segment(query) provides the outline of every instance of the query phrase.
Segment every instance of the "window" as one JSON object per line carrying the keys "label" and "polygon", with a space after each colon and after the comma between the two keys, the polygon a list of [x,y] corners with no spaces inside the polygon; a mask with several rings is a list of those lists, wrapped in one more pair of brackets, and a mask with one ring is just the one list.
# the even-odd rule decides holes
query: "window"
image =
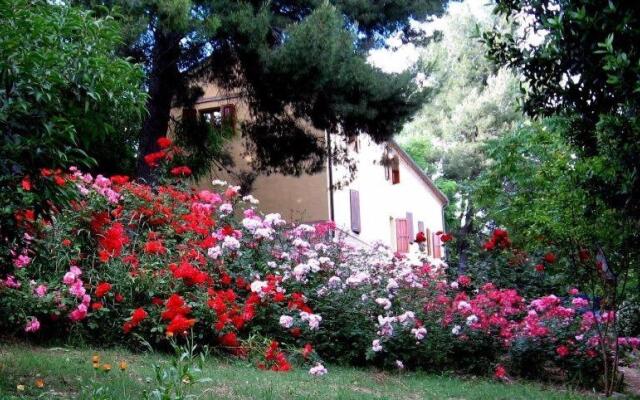
{"label": "window", "polygon": [[391,176],[392,184],[396,184],[400,183],[400,177],[399,160],[397,156],[392,160],[391,165]]}
{"label": "window", "polygon": [[425,229],[424,222],[422,221],[418,221],[418,231],[421,232],[425,233]]}
{"label": "window", "polygon": [[235,105],[230,104],[219,107],[211,108],[200,110],[200,115],[202,119],[208,123],[219,129],[223,126],[231,126],[233,129],[235,122]]}
{"label": "window", "polygon": [[208,123],[218,128],[222,127],[223,116],[221,108],[217,107],[200,111],[201,118]]}
{"label": "window", "polygon": [[350,198],[351,230],[355,233],[361,233],[360,203],[359,198],[359,191],[351,189],[350,192]]}
{"label": "window", "polygon": [[407,220],[401,218],[396,220],[396,246],[397,252],[402,253],[407,253],[409,249],[409,241],[410,241],[408,233],[408,227]]}

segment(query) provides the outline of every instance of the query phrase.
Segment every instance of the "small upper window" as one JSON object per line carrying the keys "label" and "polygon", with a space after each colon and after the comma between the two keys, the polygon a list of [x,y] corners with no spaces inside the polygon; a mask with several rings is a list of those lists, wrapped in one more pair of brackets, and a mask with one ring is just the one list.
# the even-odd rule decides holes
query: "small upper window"
{"label": "small upper window", "polygon": [[204,121],[211,124],[215,127],[221,127],[223,119],[221,110],[218,106],[218,108],[214,108],[208,109],[201,111],[201,116]]}
{"label": "small upper window", "polygon": [[400,176],[399,161],[397,157],[396,157],[392,160],[391,167],[391,178],[392,184],[396,184],[400,183]]}

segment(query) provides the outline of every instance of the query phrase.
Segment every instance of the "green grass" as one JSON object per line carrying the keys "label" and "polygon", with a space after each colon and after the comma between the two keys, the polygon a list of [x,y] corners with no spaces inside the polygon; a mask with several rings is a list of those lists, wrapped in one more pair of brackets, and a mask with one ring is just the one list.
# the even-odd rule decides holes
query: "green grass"
{"label": "green grass", "polygon": [[[306,370],[298,369],[288,373],[264,372],[245,362],[211,357],[206,360],[202,374],[209,382],[191,385],[192,392],[199,399],[382,399],[543,399],[586,399],[591,397],[574,392],[549,389],[530,384],[513,383],[505,384],[485,379],[462,379],[454,377],[420,373],[393,373],[341,367],[328,366],[329,374],[322,377],[311,377]],[[149,354],[134,354],[120,350],[102,350],[31,347],[24,345],[0,345],[0,399],[36,398],[49,399],[72,398],[91,398],[86,389],[94,385],[105,385],[115,396],[110,398],[121,400],[142,398],[143,390],[152,388],[154,384],[153,363],[169,363],[167,355]],[[92,354],[100,354],[102,362],[110,362],[114,368],[108,373],[93,371],[91,360]],[[124,372],[118,370],[118,361],[125,359],[130,367]],[[45,388],[37,388],[34,381],[39,378],[45,379]],[[23,392],[16,390],[19,384],[26,386]]]}

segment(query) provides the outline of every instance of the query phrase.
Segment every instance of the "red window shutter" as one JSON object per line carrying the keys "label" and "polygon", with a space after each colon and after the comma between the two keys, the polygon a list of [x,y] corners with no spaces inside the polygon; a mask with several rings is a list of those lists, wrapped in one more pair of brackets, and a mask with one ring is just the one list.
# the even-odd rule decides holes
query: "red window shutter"
{"label": "red window shutter", "polygon": [[223,121],[230,123],[233,123],[235,120],[235,105],[231,104],[230,104],[223,106],[221,112]]}
{"label": "red window shutter", "polygon": [[407,221],[406,219],[396,219],[396,229],[397,251],[400,253],[407,253],[409,249],[409,241]]}
{"label": "red window shutter", "polygon": [[351,230],[356,233],[361,233],[360,203],[359,198],[359,191],[351,189],[350,192],[350,201],[351,223]]}
{"label": "red window shutter", "polygon": [[182,121],[184,122],[188,121],[189,122],[195,122],[197,118],[197,110],[192,108],[183,108],[182,113]]}
{"label": "red window shutter", "polygon": [[408,231],[409,242],[411,243],[414,242],[415,238],[415,233],[413,227],[413,214],[410,212],[406,212],[406,216]]}
{"label": "red window shutter", "polygon": [[396,184],[400,183],[400,173],[399,169],[394,168],[392,171],[392,184]]}

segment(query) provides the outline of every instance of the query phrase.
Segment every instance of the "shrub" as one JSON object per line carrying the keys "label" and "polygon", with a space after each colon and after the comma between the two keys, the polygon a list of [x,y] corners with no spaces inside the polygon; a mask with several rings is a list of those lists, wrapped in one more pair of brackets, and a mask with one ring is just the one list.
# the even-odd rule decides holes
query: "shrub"
{"label": "shrub", "polygon": [[[120,41],[119,28],[112,18],[97,19],[91,14],[69,6],[44,1],[8,0],[0,2],[0,81],[3,89],[0,93],[0,188],[0,231],[1,251],[8,248],[8,243],[16,240],[21,233],[17,226],[22,220],[27,220],[73,198],[74,192],[70,186],[62,185],[62,172],[72,165],[93,166],[96,160],[103,162],[102,169],[107,170],[113,166],[125,169],[127,160],[132,159],[131,135],[144,109],[143,70],[116,54]],[[6,263],[9,255],[0,253],[0,259]]]}
{"label": "shrub", "polygon": [[[125,176],[95,177],[73,169],[63,176],[65,184],[78,190],[79,200],[59,209],[50,219],[42,217],[23,224],[27,232],[22,247],[13,248],[13,265],[4,275],[0,298],[1,328],[42,340],[65,336],[101,345],[127,343],[133,347],[148,342],[161,349],[189,333],[194,341],[217,351],[254,359],[258,367],[282,372],[306,363],[316,375],[324,372],[320,359],[353,364],[370,364],[388,368],[454,369],[461,372],[488,373],[501,363],[501,377],[507,372],[529,376],[559,375],[591,382],[597,378],[598,337],[595,323],[606,324],[613,320],[610,313],[593,312],[592,304],[575,289],[563,298],[550,295],[528,301],[515,289],[504,289],[468,276],[447,280],[445,265],[420,255],[401,256],[380,245],[367,250],[347,247],[331,223],[298,226],[286,223],[278,214],[260,215],[253,197],[239,195],[238,188],[217,182],[219,190],[193,190],[180,181],[189,169],[169,164],[181,150],[163,141],[163,150],[146,160],[168,175],[157,188],[130,181]],[[624,345],[638,347],[638,340],[627,340]]]}

